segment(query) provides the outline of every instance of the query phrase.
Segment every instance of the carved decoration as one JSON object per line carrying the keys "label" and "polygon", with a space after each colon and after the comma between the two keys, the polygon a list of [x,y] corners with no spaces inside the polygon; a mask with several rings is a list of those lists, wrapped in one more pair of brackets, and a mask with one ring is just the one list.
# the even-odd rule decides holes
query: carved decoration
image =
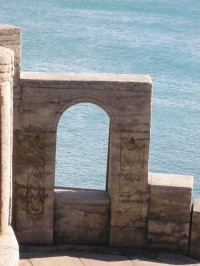
{"label": "carved decoration", "polygon": [[44,171],[45,159],[45,143],[43,138],[38,135],[37,135],[32,139],[30,140],[29,159],[30,167],[29,169],[27,199],[27,210],[29,214],[38,215],[43,213],[44,209],[44,200],[45,196],[44,191],[45,169]]}
{"label": "carved decoration", "polygon": [[140,172],[144,165],[145,144],[141,144],[132,137],[130,138],[122,138],[121,143],[121,175],[125,181],[140,181]]}

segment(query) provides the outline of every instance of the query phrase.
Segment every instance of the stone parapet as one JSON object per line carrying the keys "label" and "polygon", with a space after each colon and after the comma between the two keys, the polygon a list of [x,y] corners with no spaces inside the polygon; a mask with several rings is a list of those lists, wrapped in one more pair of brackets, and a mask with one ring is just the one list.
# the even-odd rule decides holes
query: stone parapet
{"label": "stone parapet", "polygon": [[110,216],[110,197],[106,191],[83,189],[61,188],[56,188],[55,191],[54,218],[54,242],[57,244],[74,244],[97,245],[108,245],[109,239],[110,226],[109,222]]}
{"label": "stone parapet", "polygon": [[174,175],[164,174],[156,174],[150,173],[150,196],[149,207],[148,230],[148,248],[152,249],[156,249],[167,250],[180,253],[187,255],[188,253],[189,237],[190,221],[191,203],[193,183],[193,177],[189,176]]}

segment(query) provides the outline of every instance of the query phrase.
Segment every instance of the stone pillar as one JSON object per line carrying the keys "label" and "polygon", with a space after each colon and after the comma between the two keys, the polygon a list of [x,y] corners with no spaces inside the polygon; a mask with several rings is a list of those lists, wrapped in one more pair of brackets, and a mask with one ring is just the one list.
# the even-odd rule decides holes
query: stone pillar
{"label": "stone pillar", "polygon": [[192,219],[191,230],[190,245],[190,249],[189,256],[196,259],[200,260],[200,198],[196,199],[195,198],[195,202],[193,208]]}
{"label": "stone pillar", "polygon": [[20,86],[19,85],[20,72],[21,56],[21,29],[15,26],[4,24],[0,24],[0,45],[4,47],[9,48],[14,51],[14,87]]}
{"label": "stone pillar", "polygon": [[[11,141],[13,144],[13,138],[15,139],[17,134],[18,134],[21,129],[20,121],[21,99],[21,95],[20,78],[20,74],[21,52],[21,29],[15,26],[4,24],[0,24],[0,46],[11,49],[14,53],[14,64],[13,68],[14,72],[13,81],[13,85],[11,88],[11,92],[10,90],[12,102],[10,106],[11,112],[10,116],[11,124],[11,130],[10,128],[11,133],[10,138],[11,136]],[[13,160],[13,170],[12,167],[12,163],[11,166],[11,172],[17,168],[17,165],[16,160]],[[12,223],[14,227],[15,221],[15,214],[13,211],[13,219]],[[15,140],[13,146],[13,151],[18,150],[15,145]],[[15,180],[13,180],[13,184],[15,184]],[[15,175],[12,176],[15,177]],[[12,201],[15,202],[15,200]]]}
{"label": "stone pillar", "polygon": [[153,249],[164,250],[181,253],[181,254],[188,255],[189,236],[190,222],[190,216],[192,199],[193,177],[189,176],[150,173],[150,197],[149,206],[148,229],[148,248]]}
{"label": "stone pillar", "polygon": [[14,54],[12,50],[5,48],[0,46],[0,154],[1,152],[0,161],[0,265],[18,265],[19,255],[17,242],[11,227],[10,225],[11,221],[11,213],[12,191],[12,176],[11,172],[12,158],[12,141],[11,137],[12,121],[11,117],[12,111],[12,97],[11,93],[13,84],[13,68]]}
{"label": "stone pillar", "polygon": [[0,46],[4,47],[9,48],[14,51],[14,67],[13,88],[13,92],[11,90],[11,96],[14,92],[13,98],[14,98],[13,103],[14,111],[13,115],[14,115],[13,119],[14,123],[13,126],[15,130],[19,129],[20,127],[19,117],[20,113],[20,102],[21,98],[20,79],[20,74],[21,54],[21,29],[15,26],[4,24],[0,24]]}
{"label": "stone pillar", "polygon": [[117,247],[146,247],[147,223],[149,191],[148,180],[148,170],[149,148],[150,138],[151,116],[151,93],[152,83],[150,78],[148,77],[140,83],[133,83],[128,96],[121,96],[121,101],[124,100],[121,112],[122,115],[125,109],[125,115],[121,116],[119,114],[119,124],[117,125],[111,124],[110,133],[109,176],[108,189],[111,199],[111,221],[110,246]]}

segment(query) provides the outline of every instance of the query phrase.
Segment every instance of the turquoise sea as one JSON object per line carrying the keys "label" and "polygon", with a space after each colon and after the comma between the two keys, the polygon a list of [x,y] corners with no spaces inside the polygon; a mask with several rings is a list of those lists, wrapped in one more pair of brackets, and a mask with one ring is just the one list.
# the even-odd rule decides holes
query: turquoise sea
{"label": "turquoise sea", "polygon": [[[150,159],[149,170],[153,172],[160,172],[193,175],[195,179],[194,197],[200,196],[200,0],[125,0],[121,1],[117,0],[33,0],[0,0],[0,23],[14,24],[22,28],[22,56],[22,67],[23,71],[68,72],[132,73],[151,75],[154,85]],[[105,184],[109,119],[104,111],[90,104],[83,104],[72,107],[63,114],[59,123],[57,142],[56,185],[66,186],[87,187],[104,189]]]}

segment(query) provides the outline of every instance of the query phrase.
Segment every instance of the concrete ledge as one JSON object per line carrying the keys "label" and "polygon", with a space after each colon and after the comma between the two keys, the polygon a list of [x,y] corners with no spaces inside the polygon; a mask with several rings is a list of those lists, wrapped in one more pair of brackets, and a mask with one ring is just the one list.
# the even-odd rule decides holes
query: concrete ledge
{"label": "concrete ledge", "polygon": [[13,231],[11,227],[9,227],[6,231],[0,234],[0,266],[18,266],[19,260],[19,247],[15,236]]}

